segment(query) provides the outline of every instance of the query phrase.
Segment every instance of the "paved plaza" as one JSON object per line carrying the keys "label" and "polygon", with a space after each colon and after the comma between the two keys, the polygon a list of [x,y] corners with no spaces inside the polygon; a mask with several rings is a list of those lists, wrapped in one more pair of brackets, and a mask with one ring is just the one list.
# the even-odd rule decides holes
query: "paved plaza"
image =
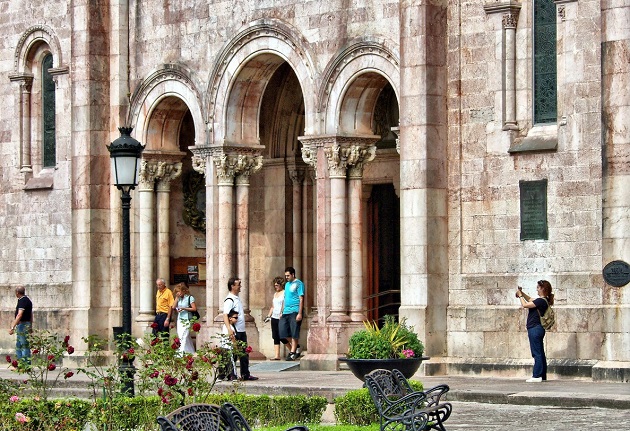
{"label": "paved plaza", "polygon": [[[521,378],[453,376],[423,376],[416,374],[413,379],[422,381],[426,389],[443,382],[449,385],[448,399],[453,405],[453,413],[447,424],[448,431],[481,430],[521,431],[530,428],[545,431],[576,431],[584,429],[599,429],[611,431],[630,430],[630,383],[610,383],[594,381],[587,379],[554,379],[540,384],[528,384]],[[362,388],[362,383],[348,371],[300,371],[296,364],[285,364],[295,368],[282,371],[270,371],[274,367],[278,367],[284,363],[257,362],[252,365],[252,373],[261,379],[253,382],[219,382],[215,390],[230,391],[236,389],[241,393],[278,395],[299,394],[325,396],[330,402],[350,390]],[[57,393],[61,396],[85,396],[85,376],[77,375],[68,381],[60,382],[61,388]],[[322,423],[335,423],[332,403],[322,417]],[[16,374],[7,369],[0,369],[0,378],[17,378]]]}
{"label": "paved plaza", "polygon": [[490,431],[521,431],[527,429],[534,429],[542,431],[567,431],[590,430],[627,431],[630,427],[630,412],[626,409],[614,409],[591,407],[574,407],[534,406],[507,404],[497,404],[453,401],[453,413],[447,424],[448,431],[473,431],[477,430]]}

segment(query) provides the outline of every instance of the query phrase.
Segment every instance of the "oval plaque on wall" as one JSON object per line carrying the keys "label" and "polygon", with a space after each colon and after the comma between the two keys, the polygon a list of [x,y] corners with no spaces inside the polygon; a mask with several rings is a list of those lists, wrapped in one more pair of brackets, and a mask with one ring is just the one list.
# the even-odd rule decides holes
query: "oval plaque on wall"
{"label": "oval plaque on wall", "polygon": [[620,260],[616,260],[609,263],[604,267],[603,272],[603,276],[605,281],[610,285],[616,287],[622,287],[630,282],[630,265],[624,261]]}

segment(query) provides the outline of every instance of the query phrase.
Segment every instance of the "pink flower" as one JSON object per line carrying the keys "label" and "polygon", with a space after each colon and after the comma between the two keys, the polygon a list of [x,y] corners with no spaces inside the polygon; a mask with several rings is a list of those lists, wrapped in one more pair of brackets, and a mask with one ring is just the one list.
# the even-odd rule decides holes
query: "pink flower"
{"label": "pink flower", "polygon": [[37,349],[33,349],[32,354],[35,355],[39,354],[40,352],[40,350],[36,348]]}
{"label": "pink flower", "polygon": [[157,392],[158,396],[162,397],[162,396],[164,392],[163,388],[159,387]]}
{"label": "pink flower", "polygon": [[19,401],[19,397],[15,395],[14,395],[9,398],[10,402],[13,402],[14,403]]}
{"label": "pink flower", "polygon": [[14,368],[17,368],[18,366],[18,362],[17,360],[13,360],[11,364]]}
{"label": "pink flower", "polygon": [[73,346],[68,346],[67,349],[68,354],[73,354],[75,350]]}
{"label": "pink flower", "polygon": [[128,351],[128,353],[132,355],[135,354],[135,350],[133,348],[129,348]]}
{"label": "pink flower", "polygon": [[159,325],[155,322],[154,321],[151,325],[151,328],[156,329],[158,326]]}
{"label": "pink flower", "polygon": [[192,330],[195,332],[199,332],[201,328],[201,324],[197,322],[192,325]]}
{"label": "pink flower", "polygon": [[29,422],[30,420],[26,415],[20,412],[19,412],[15,414],[15,418],[18,422],[23,423]]}
{"label": "pink flower", "polygon": [[156,370],[152,372],[149,377],[153,378],[157,378],[159,376],[159,372]]}
{"label": "pink flower", "polygon": [[52,355],[48,355],[47,358],[48,361],[54,361],[55,357],[55,356],[51,354]]}
{"label": "pink flower", "polygon": [[194,390],[193,392],[193,388],[188,388],[188,390],[187,391],[189,396],[193,396]]}
{"label": "pink flower", "polygon": [[73,376],[75,374],[71,371],[69,371],[65,373],[64,378],[65,379],[67,379]]}
{"label": "pink flower", "polygon": [[56,364],[54,363],[50,363],[47,368],[50,371],[54,371],[56,368]]}
{"label": "pink flower", "polygon": [[10,355],[6,355],[6,357],[5,358],[8,363],[11,363],[12,361],[12,359]]}
{"label": "pink flower", "polygon": [[251,346],[247,346],[245,349],[245,353],[249,354],[250,353],[251,353],[253,349],[252,348]]}
{"label": "pink flower", "polygon": [[406,349],[402,351],[402,356],[403,354],[404,358],[413,358],[415,355],[414,351],[410,349]]}

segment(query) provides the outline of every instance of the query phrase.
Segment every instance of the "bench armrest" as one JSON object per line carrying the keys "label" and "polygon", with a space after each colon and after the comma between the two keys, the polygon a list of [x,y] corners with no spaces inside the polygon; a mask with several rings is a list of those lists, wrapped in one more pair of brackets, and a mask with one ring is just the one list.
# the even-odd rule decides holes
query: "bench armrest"
{"label": "bench armrest", "polygon": [[428,406],[432,405],[439,404],[441,399],[442,395],[446,394],[449,390],[449,386],[445,384],[441,384],[429,389],[426,391],[424,391],[425,397],[426,395]]}

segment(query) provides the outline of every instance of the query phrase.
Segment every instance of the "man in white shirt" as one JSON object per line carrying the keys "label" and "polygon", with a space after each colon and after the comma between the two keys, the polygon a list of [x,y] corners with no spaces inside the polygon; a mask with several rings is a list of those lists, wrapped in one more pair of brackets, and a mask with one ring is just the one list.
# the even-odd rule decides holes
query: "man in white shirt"
{"label": "man in white shirt", "polygon": [[[241,280],[235,277],[228,280],[228,288],[229,292],[224,301],[223,308],[223,319],[228,332],[228,336],[234,335],[235,339],[247,343],[247,339],[243,306],[238,296],[241,289]],[[258,377],[251,376],[249,369],[249,355],[245,354],[239,358],[240,366],[241,380],[245,381],[252,380],[258,380]],[[231,323],[229,320],[228,315],[231,309],[238,311],[238,318],[234,324],[234,330]]]}

